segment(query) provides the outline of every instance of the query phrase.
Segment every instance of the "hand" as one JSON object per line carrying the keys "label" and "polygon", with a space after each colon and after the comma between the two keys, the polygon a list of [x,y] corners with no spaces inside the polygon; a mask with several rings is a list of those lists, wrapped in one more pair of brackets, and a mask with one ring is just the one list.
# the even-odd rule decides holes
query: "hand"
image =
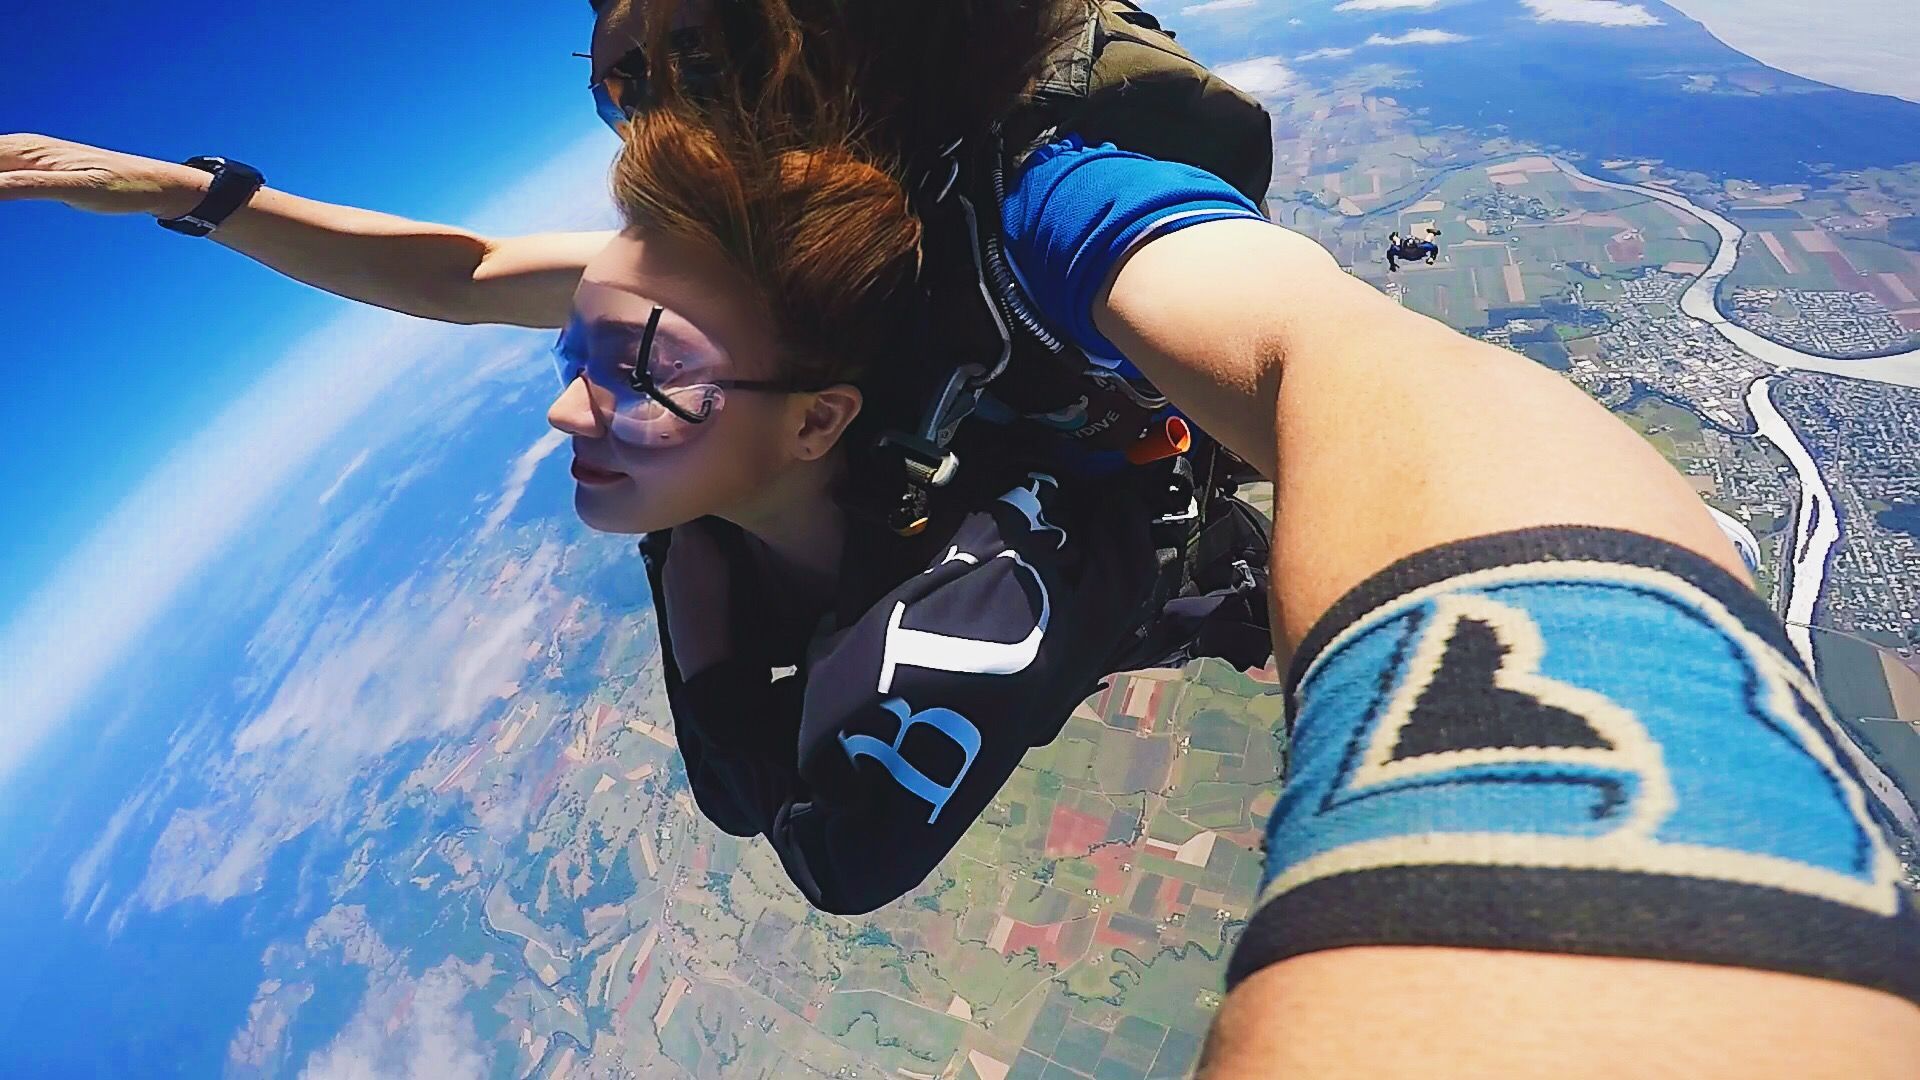
{"label": "hand", "polygon": [[163,218],[179,216],[192,210],[203,197],[211,177],[201,170],[34,134],[0,135],[0,201],[37,199],[57,201],[77,209],[104,214],[146,213]]}

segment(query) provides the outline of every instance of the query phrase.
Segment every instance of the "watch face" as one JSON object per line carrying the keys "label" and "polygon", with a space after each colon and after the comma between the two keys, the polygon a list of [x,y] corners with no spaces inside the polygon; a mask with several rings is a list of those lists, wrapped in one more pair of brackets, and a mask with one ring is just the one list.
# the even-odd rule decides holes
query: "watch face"
{"label": "watch face", "polygon": [[258,170],[243,162],[219,156],[197,156],[187,160],[184,164],[216,175],[221,178],[232,177],[234,181],[258,186],[264,178]]}

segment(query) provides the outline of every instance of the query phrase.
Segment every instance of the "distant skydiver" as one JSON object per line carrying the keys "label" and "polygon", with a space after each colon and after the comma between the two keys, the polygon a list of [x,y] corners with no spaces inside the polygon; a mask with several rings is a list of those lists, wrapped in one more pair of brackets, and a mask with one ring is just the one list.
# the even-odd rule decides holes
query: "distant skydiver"
{"label": "distant skydiver", "polygon": [[[1401,261],[1423,261],[1430,265],[1436,264],[1440,250],[1434,239],[1423,239],[1413,236],[1403,237],[1396,231],[1390,234],[1387,250],[1387,259],[1390,272],[1397,272]],[[1436,228],[1428,228],[1429,238],[1438,238],[1442,233]]]}

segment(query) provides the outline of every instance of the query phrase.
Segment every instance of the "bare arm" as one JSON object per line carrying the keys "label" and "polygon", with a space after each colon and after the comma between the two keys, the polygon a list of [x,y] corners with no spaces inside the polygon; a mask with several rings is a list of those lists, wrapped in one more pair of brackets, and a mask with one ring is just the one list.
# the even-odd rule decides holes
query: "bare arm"
{"label": "bare arm", "polygon": [[1261,222],[1223,221],[1191,228],[1149,243],[1120,267],[1095,321],[1101,330],[1201,424],[1276,481],[1275,578],[1289,642],[1299,638],[1346,590],[1406,555],[1444,543],[1535,525],[1588,524],[1637,531],[1693,549],[1744,577],[1744,567],[1691,488],[1645,441],[1571,384],[1520,355],[1471,339],[1401,306],[1345,272],[1313,241]]}
{"label": "bare arm", "polygon": [[339,296],[425,318],[454,323],[496,323],[543,328],[563,326],[584,266],[614,234],[601,232],[554,233],[505,238],[488,238],[451,226],[418,222],[380,213],[318,202],[265,188],[213,235],[212,239],[290,277]]}
{"label": "bare arm", "polygon": [[[1546,525],[1595,525],[1644,533],[1699,552],[1737,575],[1742,566],[1692,491],[1649,445],[1573,386],[1517,355],[1465,338],[1348,276],[1313,242],[1263,223],[1226,221],[1197,226],[1147,244],[1120,267],[1094,312],[1097,326],[1202,425],[1271,475],[1277,487],[1273,581],[1286,639],[1295,643],[1343,593],[1394,562],[1428,547],[1507,530]],[[1205,1075],[1212,1077],[1575,1076],[1890,1076],[1920,1059],[1920,1009],[1894,996],[1850,985],[1751,969],[1539,953],[1394,946],[1346,948],[1297,956],[1255,973],[1231,993],[1215,1026]]]}
{"label": "bare arm", "polygon": [[[500,239],[484,237],[461,229],[316,201],[265,188],[212,235],[216,241],[294,279],[349,299],[438,321],[556,327],[564,324],[573,292],[585,263],[604,246],[611,233],[559,233]],[[189,167],[32,135],[0,136],[0,200],[47,199],[99,213],[144,213],[166,218],[190,211],[204,193],[209,175]]]}

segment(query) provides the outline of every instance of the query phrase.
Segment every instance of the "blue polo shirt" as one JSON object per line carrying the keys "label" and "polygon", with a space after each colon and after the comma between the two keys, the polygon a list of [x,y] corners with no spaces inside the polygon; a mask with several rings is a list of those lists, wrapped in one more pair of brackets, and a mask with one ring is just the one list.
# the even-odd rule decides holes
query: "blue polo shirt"
{"label": "blue polo shirt", "polygon": [[1014,273],[1046,322],[1096,363],[1134,375],[1138,372],[1096,328],[1092,316],[1092,302],[1116,265],[1140,243],[1203,222],[1234,218],[1265,219],[1259,208],[1225,181],[1201,169],[1117,149],[1110,142],[1089,147],[1078,136],[1070,136],[1031,153],[1002,206],[1002,224]]}

